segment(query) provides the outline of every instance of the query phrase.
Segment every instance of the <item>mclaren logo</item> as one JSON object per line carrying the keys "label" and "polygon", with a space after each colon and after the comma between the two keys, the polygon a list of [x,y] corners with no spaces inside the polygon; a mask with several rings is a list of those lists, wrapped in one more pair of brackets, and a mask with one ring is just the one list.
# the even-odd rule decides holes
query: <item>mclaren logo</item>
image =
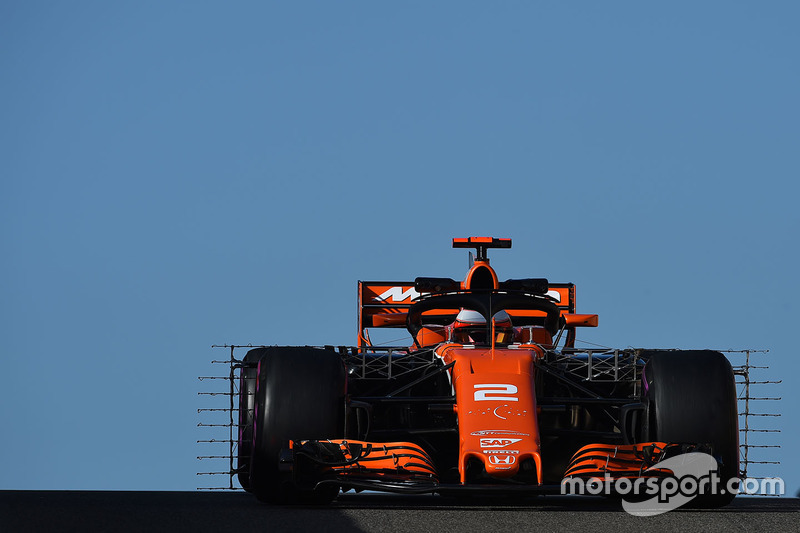
{"label": "mclaren logo", "polygon": [[554,299],[556,302],[561,303],[561,293],[555,290],[550,290],[545,294],[548,296]]}
{"label": "mclaren logo", "polygon": [[504,448],[521,440],[517,438],[512,439],[506,438],[480,438],[480,448]]}
{"label": "mclaren logo", "polygon": [[413,286],[404,291],[402,286],[396,286],[390,288],[375,298],[373,299],[375,300],[389,303],[390,302],[396,303],[409,301],[420,296]]}

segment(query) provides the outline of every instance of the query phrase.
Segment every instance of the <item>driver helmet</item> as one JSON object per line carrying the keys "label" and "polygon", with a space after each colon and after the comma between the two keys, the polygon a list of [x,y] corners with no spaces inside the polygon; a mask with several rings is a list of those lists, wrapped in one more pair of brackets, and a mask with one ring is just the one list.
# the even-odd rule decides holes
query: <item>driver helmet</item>
{"label": "driver helmet", "polygon": [[[462,309],[457,316],[452,328],[452,341],[463,344],[488,344],[486,341],[486,321],[482,315],[476,311],[467,309]],[[513,336],[513,327],[509,315],[504,311],[500,311],[494,315],[493,319],[495,330],[495,342],[501,344],[506,344],[510,343]]]}
{"label": "driver helmet", "polygon": [[510,317],[503,309],[493,316],[495,336],[495,342],[498,344],[511,344],[513,337],[513,325]]}

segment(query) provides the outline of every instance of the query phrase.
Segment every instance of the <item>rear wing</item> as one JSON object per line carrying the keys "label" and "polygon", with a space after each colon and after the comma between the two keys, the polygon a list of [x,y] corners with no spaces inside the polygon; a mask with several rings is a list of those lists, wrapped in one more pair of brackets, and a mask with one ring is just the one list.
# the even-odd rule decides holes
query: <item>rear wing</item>
{"label": "rear wing", "polygon": [[[416,291],[414,281],[358,281],[358,346],[369,346],[369,337],[366,331],[369,328],[405,328],[405,317],[414,300],[425,294]],[[549,283],[547,295],[553,298],[558,308],[565,314],[575,314],[575,285],[571,283]],[[535,313],[540,312],[508,311],[511,316]]]}

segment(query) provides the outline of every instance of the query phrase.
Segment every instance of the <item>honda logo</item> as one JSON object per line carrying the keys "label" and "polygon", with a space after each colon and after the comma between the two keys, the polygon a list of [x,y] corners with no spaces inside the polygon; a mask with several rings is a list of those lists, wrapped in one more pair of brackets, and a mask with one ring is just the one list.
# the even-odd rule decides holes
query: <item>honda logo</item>
{"label": "honda logo", "polygon": [[516,460],[516,457],[512,455],[492,455],[488,457],[488,459],[490,464],[495,465],[502,465],[506,466],[515,464]]}

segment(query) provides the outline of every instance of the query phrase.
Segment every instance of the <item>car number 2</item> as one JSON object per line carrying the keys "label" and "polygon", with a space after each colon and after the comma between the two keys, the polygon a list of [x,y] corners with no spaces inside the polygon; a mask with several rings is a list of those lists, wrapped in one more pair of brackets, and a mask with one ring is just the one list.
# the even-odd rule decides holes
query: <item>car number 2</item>
{"label": "car number 2", "polygon": [[515,395],[518,391],[517,386],[510,384],[474,384],[474,401],[488,401],[492,400],[497,401],[520,401]]}

